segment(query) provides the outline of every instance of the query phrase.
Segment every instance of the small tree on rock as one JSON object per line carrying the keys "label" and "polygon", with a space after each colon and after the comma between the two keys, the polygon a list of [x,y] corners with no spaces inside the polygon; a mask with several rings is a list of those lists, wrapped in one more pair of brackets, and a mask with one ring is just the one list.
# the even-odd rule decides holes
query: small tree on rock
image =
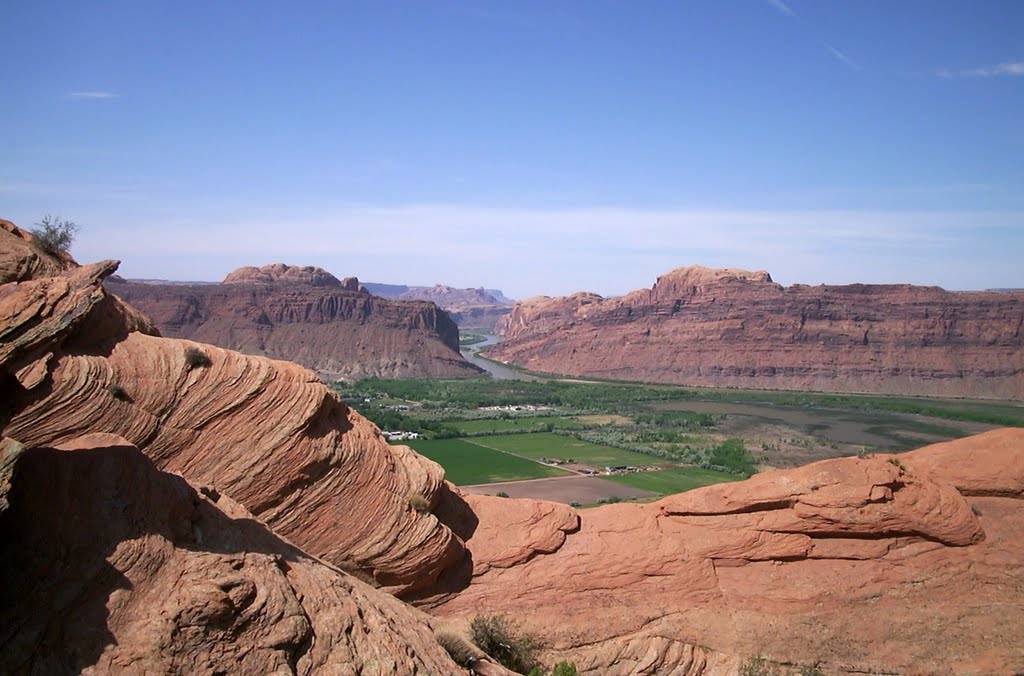
{"label": "small tree on rock", "polygon": [[54,254],[67,253],[70,248],[80,227],[72,221],[47,214],[34,225],[38,226],[31,229],[31,233],[40,246],[49,253]]}

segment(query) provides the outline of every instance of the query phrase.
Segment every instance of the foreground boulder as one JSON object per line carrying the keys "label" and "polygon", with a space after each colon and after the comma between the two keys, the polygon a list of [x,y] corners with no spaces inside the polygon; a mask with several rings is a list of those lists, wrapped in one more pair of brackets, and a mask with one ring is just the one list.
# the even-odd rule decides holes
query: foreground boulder
{"label": "foreground boulder", "polygon": [[499,326],[506,339],[487,355],[538,372],[692,385],[1009,399],[1024,399],[1024,292],[949,292],[940,288],[906,285],[780,286],[767,273],[693,266],[666,273],[652,286],[615,299],[581,292],[564,298],[539,297],[518,303]]}
{"label": "foreground boulder", "polygon": [[206,673],[259,674],[280,673],[449,674],[461,671],[436,642],[430,618],[303,552],[275,535],[237,503],[210,487],[197,488],[176,475],[159,472],[139,450],[114,434],[84,436],[58,448],[24,448],[7,438],[0,441],[0,571],[0,672],[29,674],[100,673]]}
{"label": "foreground boulder", "polygon": [[828,460],[796,469],[763,473],[747,481],[710,486],[645,505],[621,504],[580,511],[578,528],[566,519],[568,508],[508,508],[508,499],[466,496],[477,523],[465,538],[474,564],[457,584],[447,578],[418,602],[443,618],[466,621],[478,613],[506,613],[549,641],[549,661],[570,660],[588,674],[670,674],[735,673],[762,660],[832,673],[1009,673],[1024,670],[1024,586],[1024,470],[1024,430],[999,430],[897,456]]}

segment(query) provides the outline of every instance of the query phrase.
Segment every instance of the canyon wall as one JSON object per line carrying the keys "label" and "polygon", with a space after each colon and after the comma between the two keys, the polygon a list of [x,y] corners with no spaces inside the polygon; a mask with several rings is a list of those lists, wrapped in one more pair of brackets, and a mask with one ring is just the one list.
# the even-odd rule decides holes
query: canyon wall
{"label": "canyon wall", "polygon": [[257,268],[242,268],[228,275],[222,284],[193,285],[136,283],[108,279],[104,284],[114,293],[149,316],[164,336],[195,340],[251,354],[294,361],[313,370],[326,379],[350,379],[362,377],[458,377],[476,375],[480,371],[461,357],[458,344],[458,327],[445,312],[432,303],[391,301],[371,296],[353,277],[340,280],[318,268],[275,264]]}
{"label": "canyon wall", "polygon": [[940,288],[906,285],[780,286],[767,273],[689,267],[661,276],[652,288],[609,299],[585,292],[559,298],[539,297],[520,302],[499,326],[505,340],[490,350],[487,356],[535,371],[617,379],[706,386],[1011,399],[1024,399],[1024,293],[949,292]]}

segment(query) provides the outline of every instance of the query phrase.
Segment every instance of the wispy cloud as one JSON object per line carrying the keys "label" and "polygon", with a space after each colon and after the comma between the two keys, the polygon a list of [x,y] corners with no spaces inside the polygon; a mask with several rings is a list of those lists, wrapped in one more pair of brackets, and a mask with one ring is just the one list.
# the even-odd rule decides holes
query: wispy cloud
{"label": "wispy cloud", "polygon": [[795,17],[796,13],[782,0],[767,0],[768,4],[781,13],[788,16]]}
{"label": "wispy cloud", "polygon": [[1006,61],[998,64],[967,69],[940,69],[936,71],[936,75],[942,78],[950,79],[959,77],[974,78],[987,78],[1004,76],[1015,77],[1019,77],[1024,76],[1024,61]]}
{"label": "wispy cloud", "polygon": [[113,92],[101,90],[89,90],[85,91],[78,91],[69,93],[68,97],[73,99],[82,100],[91,100],[114,99],[119,98],[120,94]]}
{"label": "wispy cloud", "polygon": [[[829,53],[833,58],[854,70],[862,70],[862,67],[845,53],[827,42],[819,38],[819,42]],[[766,0],[767,4],[779,13],[790,18],[800,20],[795,11],[783,0]],[[804,26],[805,31],[809,31],[808,27]]]}
{"label": "wispy cloud", "polygon": [[822,43],[828,51],[834,58],[853,69],[858,71],[862,69],[860,65],[839,49],[825,42]]}

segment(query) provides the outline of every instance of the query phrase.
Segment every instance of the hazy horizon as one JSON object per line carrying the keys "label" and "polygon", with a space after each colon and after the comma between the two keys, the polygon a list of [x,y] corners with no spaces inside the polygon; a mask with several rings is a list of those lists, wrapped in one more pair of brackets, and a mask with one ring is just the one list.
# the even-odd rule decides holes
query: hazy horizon
{"label": "hazy horizon", "polygon": [[216,282],[238,266],[286,262],[380,283],[495,288],[514,298],[593,291],[609,297],[650,286],[659,275],[688,264],[768,270],[779,284],[914,283],[960,290],[1024,287],[1024,8],[1021,3],[813,3],[808,0],[743,0],[732,3],[437,2],[313,3],[297,8],[259,2],[146,4],[74,2],[8,3],[0,11],[10,36],[0,47],[0,71],[7,105],[0,109],[0,215],[28,229],[47,212],[72,219],[83,227],[71,253],[82,262],[117,257],[124,277]]}

